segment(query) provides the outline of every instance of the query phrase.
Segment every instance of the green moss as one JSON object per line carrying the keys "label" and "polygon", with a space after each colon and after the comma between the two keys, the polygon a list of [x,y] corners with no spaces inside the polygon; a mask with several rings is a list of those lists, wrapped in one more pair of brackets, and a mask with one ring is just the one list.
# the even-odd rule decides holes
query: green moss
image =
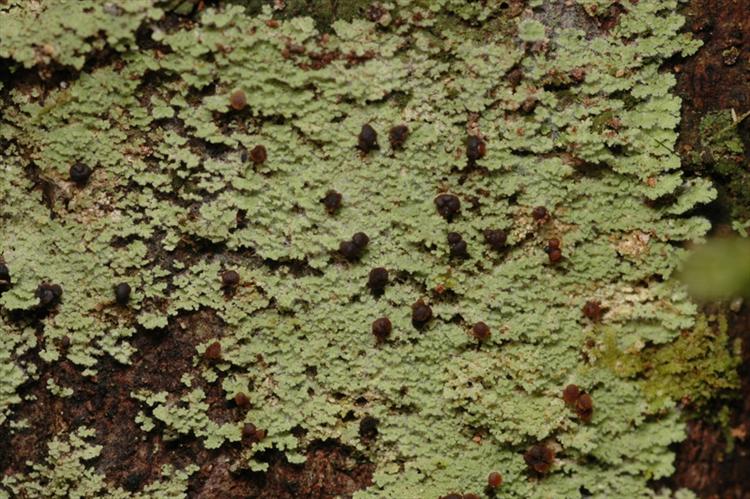
{"label": "green moss", "polygon": [[[313,439],[336,439],[359,450],[376,465],[373,485],[357,497],[433,497],[454,490],[482,490],[488,470],[502,471],[508,497],[577,497],[583,489],[599,496],[648,496],[647,481],[672,473],[671,444],[683,439],[683,422],[674,402],[690,389],[705,397],[732,365],[719,349],[724,337],[696,326],[696,306],[672,275],[687,255],[682,242],[700,241],[710,225],[691,210],[716,195],[707,181],[683,179],[679,157],[672,151],[681,102],[672,92],[674,77],[658,69],[673,54],[691,54],[699,45],[681,33],[676,1],[646,0],[630,4],[610,33],[595,35],[546,25],[531,11],[512,18],[498,2],[401,2],[388,4],[393,23],[337,19],[325,38],[312,17],[294,17],[272,24],[270,7],[253,14],[238,6],[204,10],[193,23],[168,22],[150,3],[127,13],[130,22],[109,43],[122,53],[51,89],[11,83],[4,89],[0,188],[1,256],[12,272],[12,287],[0,296],[0,326],[7,339],[0,354],[8,374],[0,386],[0,409],[13,422],[18,387],[35,375],[23,353],[38,346],[43,362],[56,363],[63,355],[91,376],[104,355],[127,365],[133,353],[130,337],[139,329],[175,328],[183,314],[208,309],[220,319],[221,327],[197,326],[194,364],[181,374],[185,387],[175,391],[135,392],[140,428],[167,436],[193,435],[212,449],[238,440],[242,426],[249,421],[269,432],[264,441],[243,449],[233,468],[264,469],[263,450],[276,447],[297,463]],[[665,363],[659,374],[671,379],[707,366],[715,370],[659,398],[657,371],[619,372],[596,358],[616,351]],[[192,382],[220,382],[228,400],[241,390],[250,396],[250,409],[242,421],[214,422],[205,393]],[[43,319],[45,344],[10,317],[34,310],[40,281],[62,284],[63,300]],[[549,477],[529,480],[521,453],[539,440],[558,448],[558,458]],[[563,404],[559,392],[573,381],[593,394],[596,409],[591,424],[582,424]],[[580,352],[598,328],[580,314],[582,305],[593,298],[605,305],[606,347],[586,358]],[[360,262],[346,263],[335,253],[340,242],[363,230],[371,240]],[[58,62],[78,67],[95,51],[87,31],[63,50]],[[445,190],[461,197],[462,211],[450,224],[435,212],[434,197]],[[372,297],[365,285],[370,268],[386,266],[394,277],[381,298]],[[47,63],[29,56],[26,37],[8,39],[4,54],[20,66]],[[421,297],[431,305],[435,317],[423,332],[412,327],[409,306]],[[465,163],[466,134],[482,135],[488,148],[477,169]],[[354,147],[364,122],[378,131],[380,148],[364,156]],[[378,439],[367,446],[358,437],[358,419],[368,414],[380,419]],[[459,231],[469,246],[469,259],[450,259],[445,235]],[[498,254],[483,242],[485,228],[507,229],[509,248]],[[384,346],[374,343],[371,321],[385,315],[393,322],[393,335]],[[70,183],[67,171],[78,160],[95,169],[86,187]],[[159,49],[139,49],[131,43],[138,25],[149,25]],[[343,207],[335,217],[327,214],[319,201],[330,188],[343,193]],[[0,12],[19,27],[34,17],[26,4],[16,3]],[[52,38],[68,28],[48,4],[48,18],[36,27]],[[403,123],[411,130],[403,151],[390,150],[388,130]],[[231,298],[220,289],[220,271],[236,269],[242,281]],[[480,319],[492,328],[492,338],[479,348],[466,331]],[[127,309],[113,304],[113,285],[125,281],[134,289]],[[552,267],[543,248],[553,236],[562,240],[564,261]],[[208,366],[200,357],[206,347],[218,339],[222,348],[222,361]],[[43,475],[14,476],[7,481],[45,491]],[[262,143],[269,153],[263,165],[243,160],[243,153]],[[229,94],[243,89],[248,107],[230,111]],[[552,215],[546,224],[534,222],[530,211],[543,204]],[[98,4],[92,16],[108,34],[111,21],[98,18],[105,6]],[[513,86],[507,75],[514,67],[523,70],[524,80]],[[71,340],[66,353],[55,348],[64,335]],[[672,195],[673,204],[643,203]],[[693,340],[682,337],[685,330],[701,331]]]}
{"label": "green moss", "polygon": [[617,347],[614,332],[605,333],[602,343],[601,363],[621,376],[642,382],[644,395],[654,407],[670,406],[672,401],[681,401],[700,410],[709,402],[729,394],[739,388],[738,369],[741,359],[741,346],[739,340],[731,344],[727,335],[727,323],[723,316],[711,318],[701,316],[692,330],[685,331],[671,344],[661,347],[647,346],[637,351],[624,352]]}

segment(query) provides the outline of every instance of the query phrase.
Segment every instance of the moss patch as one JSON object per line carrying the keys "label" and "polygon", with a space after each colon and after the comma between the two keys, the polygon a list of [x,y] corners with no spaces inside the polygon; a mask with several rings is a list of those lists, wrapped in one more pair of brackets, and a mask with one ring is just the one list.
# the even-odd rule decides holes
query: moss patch
{"label": "moss patch", "polygon": [[662,407],[677,399],[699,411],[709,402],[722,397],[739,388],[737,369],[740,363],[741,346],[739,340],[731,344],[727,335],[727,324],[723,316],[709,318],[701,315],[693,330],[685,331],[670,345],[659,348],[649,346],[637,352],[624,352],[616,347],[616,337],[611,332],[606,334],[605,347],[601,354],[601,362],[621,376],[639,380],[642,384],[645,397],[656,407]]}

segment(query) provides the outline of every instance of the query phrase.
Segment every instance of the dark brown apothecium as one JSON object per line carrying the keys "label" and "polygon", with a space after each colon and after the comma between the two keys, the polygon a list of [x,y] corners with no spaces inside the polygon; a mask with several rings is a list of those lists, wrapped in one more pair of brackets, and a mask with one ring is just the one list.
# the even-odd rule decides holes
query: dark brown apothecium
{"label": "dark brown apothecium", "polygon": [[432,309],[421,299],[412,305],[412,323],[414,327],[419,329],[425,325],[431,320],[432,316]]}
{"label": "dark brown apothecium", "polygon": [[69,179],[77,184],[82,185],[86,183],[90,177],[92,173],[92,169],[88,166],[82,163],[77,163],[70,167],[69,174]]}
{"label": "dark brown apothecium", "polygon": [[458,197],[452,194],[443,193],[437,196],[434,201],[439,214],[449,222],[460,212],[460,201]]}
{"label": "dark brown apothecium", "polygon": [[127,304],[130,298],[131,291],[131,287],[126,283],[119,283],[115,288],[115,297],[116,301],[119,305],[123,305],[123,306]]}
{"label": "dark brown apothecium", "polygon": [[466,154],[467,158],[471,161],[475,161],[480,159],[484,157],[486,153],[486,145],[483,140],[476,136],[469,136],[466,143]]}
{"label": "dark brown apothecium", "polygon": [[498,229],[486,229],[484,233],[485,242],[493,249],[497,251],[504,249],[507,241],[507,234],[504,230]]}
{"label": "dark brown apothecium", "polygon": [[398,125],[391,128],[389,132],[389,139],[392,149],[397,150],[402,149],[405,142],[408,136],[409,130],[405,125]]}
{"label": "dark brown apothecium", "polygon": [[326,210],[330,214],[334,214],[340,209],[342,201],[342,195],[334,190],[329,190],[326,194],[321,200]]}
{"label": "dark brown apothecium", "polygon": [[372,333],[376,338],[377,342],[380,343],[384,342],[390,335],[392,330],[392,325],[390,320],[386,316],[381,318],[377,319],[372,323]]}
{"label": "dark brown apothecium", "polygon": [[367,153],[374,149],[378,148],[377,137],[377,133],[371,125],[366,124],[362,126],[360,133],[358,137],[358,147],[362,152]]}
{"label": "dark brown apothecium", "polygon": [[368,281],[367,285],[373,293],[378,295],[383,293],[385,288],[389,281],[389,275],[387,269],[380,267],[376,267],[371,270],[368,276]]}
{"label": "dark brown apothecium", "polygon": [[542,444],[538,444],[533,446],[524,453],[524,460],[529,468],[538,473],[545,474],[549,472],[555,460],[555,454],[553,450]]}

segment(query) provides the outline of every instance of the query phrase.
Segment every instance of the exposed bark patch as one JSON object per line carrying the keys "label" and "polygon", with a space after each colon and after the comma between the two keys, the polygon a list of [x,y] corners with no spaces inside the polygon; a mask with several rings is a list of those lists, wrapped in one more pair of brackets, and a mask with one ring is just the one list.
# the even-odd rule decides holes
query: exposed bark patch
{"label": "exposed bark patch", "polygon": [[[83,376],[78,368],[66,359],[49,365],[38,362],[41,374],[37,381],[30,383],[20,391],[23,396],[32,395],[37,399],[19,405],[14,414],[16,420],[27,419],[30,428],[10,434],[5,427],[0,433],[13,453],[0,453],[0,468],[5,473],[24,471],[26,461],[41,462],[46,454],[46,444],[56,433],[72,430],[83,425],[94,428],[97,433],[94,443],[104,446],[101,455],[96,462],[97,470],[106,475],[113,484],[133,486],[134,482],[145,483],[159,476],[161,465],[167,463],[183,466],[191,461],[180,462],[180,453],[173,454],[157,432],[145,433],[136,424],[135,417],[142,405],[129,394],[138,389],[176,393],[185,390],[180,381],[181,374],[193,371],[192,358],[196,353],[195,345],[221,329],[220,321],[212,311],[201,311],[175,320],[166,331],[144,331],[135,336],[131,343],[139,349],[133,357],[131,365],[122,365],[110,358],[103,358],[97,365],[98,374],[93,378]],[[74,388],[74,394],[66,398],[55,396],[45,387],[49,378],[59,386]],[[195,449],[201,446],[199,441],[190,437],[190,447]],[[212,390],[213,399],[219,399],[222,390]]]}
{"label": "exposed bark patch", "polygon": [[692,130],[695,126],[692,120],[701,117],[706,111],[733,108],[739,113],[750,108],[750,95],[747,91],[750,48],[750,17],[746,16],[749,6],[746,1],[724,0],[693,0],[686,13],[688,17],[687,27],[697,37],[704,41],[704,45],[698,53],[682,65],[678,87],[680,94],[687,96],[683,108],[683,130]]}
{"label": "exposed bark patch", "polygon": [[[194,386],[204,389],[211,419],[219,423],[242,420],[244,411],[225,398],[220,379],[210,385],[202,380],[192,362],[198,343],[221,336],[223,324],[212,310],[204,310],[189,314],[184,314],[171,321],[167,330],[139,332],[131,341],[137,350],[130,365],[122,365],[109,358],[103,358],[97,365],[98,375],[93,378],[83,376],[78,368],[67,359],[47,365],[36,359],[41,371],[39,379],[22,388],[21,395],[33,395],[37,399],[18,405],[13,416],[14,420],[27,419],[30,428],[11,433],[7,422],[0,430],[0,475],[27,471],[26,461],[41,462],[46,458],[47,444],[57,433],[69,431],[84,425],[96,429],[95,444],[102,445],[102,453],[92,464],[112,484],[130,491],[140,490],[151,481],[158,480],[162,466],[168,463],[180,469],[197,462],[201,467],[189,480],[189,496],[199,498],[234,497],[288,498],[295,497],[319,498],[350,495],[356,490],[369,485],[374,467],[351,449],[333,442],[313,444],[308,453],[308,461],[302,465],[291,465],[280,452],[266,452],[270,467],[268,473],[251,473],[239,470],[241,444],[226,444],[215,450],[205,449],[200,439],[188,434],[174,441],[164,441],[160,426],[151,432],[143,432],[134,419],[143,405],[129,395],[140,389],[181,393],[187,390],[180,379],[184,373],[194,374]],[[74,388],[74,394],[66,398],[55,396],[45,387],[49,378],[60,386]]]}
{"label": "exposed bark patch", "polygon": [[746,154],[732,159],[736,167],[733,173],[728,173],[726,165],[717,169],[717,160],[705,145],[711,138],[701,136],[701,121],[708,113],[733,110],[736,116],[741,117],[750,110],[750,95],[747,91],[750,80],[750,18],[745,14],[750,4],[746,1],[722,0],[694,0],[686,9],[687,20],[686,29],[705,43],[696,55],[687,60],[673,63],[673,68],[678,78],[678,92],[683,98],[681,130],[678,148],[687,170],[699,175],[711,175],[719,191],[718,199],[709,205],[704,211],[714,224],[716,233],[724,233],[733,213],[747,213],[750,209],[743,194],[746,190],[741,185],[746,182],[744,172],[750,164],[750,120],[745,119],[737,125],[737,130],[744,143]]}
{"label": "exposed bark patch", "polygon": [[[269,453],[267,457],[270,467],[266,474],[252,474],[255,487],[250,496],[265,499],[293,499],[297,498],[318,499],[337,497],[351,497],[354,492],[371,484],[375,465],[364,461],[353,449],[334,441],[314,442],[308,450],[306,463],[299,465],[289,464],[280,452]],[[210,494],[199,497],[219,497]]]}
{"label": "exposed bark patch", "polygon": [[587,38],[592,38],[602,34],[602,30],[594,17],[587,15],[582,6],[571,2],[545,2],[539,9],[535,17],[551,28],[556,32],[566,29],[577,29],[584,30],[587,34]]}

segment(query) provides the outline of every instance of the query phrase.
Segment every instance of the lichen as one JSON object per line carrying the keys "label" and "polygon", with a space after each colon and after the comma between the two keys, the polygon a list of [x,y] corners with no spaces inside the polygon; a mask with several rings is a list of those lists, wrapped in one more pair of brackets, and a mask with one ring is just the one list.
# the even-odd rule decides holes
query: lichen
{"label": "lichen", "polygon": [[12,406],[21,402],[21,397],[18,392],[19,388],[26,382],[28,378],[36,373],[36,367],[33,363],[21,360],[22,356],[31,350],[36,343],[33,330],[27,327],[16,327],[4,321],[0,323],[0,335],[5,339],[0,345],[0,424],[4,423],[11,412]]}
{"label": "lichen", "polygon": [[[206,413],[210,406],[204,402],[205,394],[202,390],[197,389],[190,392],[182,399],[173,403],[167,402],[168,394],[163,392],[149,396],[133,394],[134,398],[144,401],[152,407],[153,418],[163,423],[166,429],[165,434],[165,440],[173,440],[181,434],[192,434],[205,439],[205,448],[219,448],[225,440],[238,442],[241,438],[240,429],[236,425],[228,424],[219,425],[212,421]],[[143,416],[139,418],[142,422],[142,427],[147,430],[153,427],[153,420]]]}
{"label": "lichen", "polygon": [[2,22],[2,37],[0,41],[0,57],[9,59],[28,68],[37,65],[55,63],[81,69],[89,53],[106,48],[124,51],[134,46],[136,31],[143,22],[161,17],[164,13],[150,0],[122,0],[115,2],[92,0],[26,2],[22,0],[11,0],[0,5],[0,18]]}
{"label": "lichen", "polygon": [[68,397],[72,395],[75,391],[70,387],[64,387],[57,384],[54,379],[48,377],[47,382],[47,389],[53,394],[59,397]]}
{"label": "lichen", "polygon": [[[648,481],[672,473],[671,445],[684,437],[677,399],[687,393],[702,397],[721,384],[708,375],[654,398],[657,374],[635,379],[596,361],[596,350],[617,349],[638,360],[664,361],[670,377],[718,362],[727,373],[732,361],[692,355],[695,348],[719,349],[725,336],[701,334],[697,345],[681,338],[686,330],[702,331],[694,304],[673,274],[688,253],[681,243],[701,240],[710,226],[691,209],[716,195],[707,180],[685,178],[674,145],[681,101],[673,94],[674,77],[659,67],[668,57],[694,53],[699,43],[678,32],[683,22],[674,0],[646,0],[624,4],[616,26],[596,34],[544,25],[531,10],[506,12],[500,2],[400,0],[386,5],[394,22],[384,24],[358,17],[333,22],[327,35],[307,16],[276,20],[269,5],[255,15],[238,6],[206,9],[189,23],[146,0],[133,1],[113,10],[104,2],[81,2],[81,15],[59,14],[59,2],[39,2],[40,13],[22,1],[0,8],[0,26],[35,26],[42,41],[63,38],[51,57],[38,57],[27,33],[1,38],[0,54],[19,68],[57,63],[85,69],[55,86],[3,84],[0,181],[1,257],[12,273],[12,286],[0,296],[3,367],[0,406],[6,419],[20,402],[18,387],[36,374],[24,352],[38,348],[41,362],[71,361],[91,376],[105,355],[127,365],[134,353],[133,334],[170,328],[187,312],[211,309],[222,321],[211,338],[201,337],[180,391],[132,391],[141,408],[136,420],[143,431],[198,437],[208,449],[236,443],[245,422],[267,430],[266,438],[244,447],[236,468],[265,469],[264,450],[275,447],[296,463],[313,440],[337,439],[376,464],[373,484],[356,497],[435,497],[454,490],[481,491],[490,470],[501,470],[506,497],[649,496]],[[8,490],[44,491],[60,460],[88,478],[55,490],[81,485],[99,491],[105,479],[84,466],[98,454],[79,440],[55,440],[50,462],[31,474],[4,479]],[[249,396],[249,409],[240,421],[215,422],[198,381],[220,384],[228,401],[241,391]],[[596,406],[590,424],[577,420],[560,398],[564,385],[575,382],[590,393]],[[522,452],[539,441],[556,448],[558,457],[548,477],[529,476]],[[337,254],[339,244],[361,230],[371,239],[359,261],[347,262]],[[434,197],[447,190],[461,198],[461,213],[450,223],[435,212]],[[41,282],[60,283],[64,295],[52,310],[40,310],[35,292]],[[365,288],[370,268],[385,266],[393,277],[380,298]],[[411,324],[411,304],[421,298],[430,304],[435,318],[420,331]],[[377,130],[380,148],[367,154],[357,150],[357,135],[365,122]],[[488,153],[474,164],[465,159],[465,141],[469,134],[484,138]],[[509,248],[498,253],[483,242],[484,229],[506,229]],[[390,340],[378,345],[370,330],[372,321],[384,315],[394,324]],[[468,245],[468,259],[450,258],[446,233],[459,232]],[[368,443],[358,436],[358,421],[368,414],[379,419],[377,439]],[[77,161],[89,165],[94,173],[82,187],[68,180],[68,169]],[[342,209],[331,216],[319,201],[330,188],[343,194]],[[410,128],[403,150],[390,149],[388,129],[401,124]],[[602,324],[592,324],[580,311],[593,298],[603,303]],[[478,320],[490,326],[492,337],[479,347],[467,331]],[[564,260],[553,266],[544,250],[549,238],[561,239]],[[126,308],[114,303],[113,286],[125,281],[134,289]],[[222,289],[221,271],[230,267],[241,275],[236,290]],[[259,165],[242,159],[260,143],[269,153]],[[247,96],[245,109],[231,110],[229,96],[240,89]],[[42,313],[43,340],[30,333],[31,315]],[[222,357],[209,363],[204,351],[218,340]],[[530,214],[534,206],[546,206],[550,219],[536,222]],[[135,44],[139,26],[152,36]],[[100,57],[106,46],[116,55]]]}

